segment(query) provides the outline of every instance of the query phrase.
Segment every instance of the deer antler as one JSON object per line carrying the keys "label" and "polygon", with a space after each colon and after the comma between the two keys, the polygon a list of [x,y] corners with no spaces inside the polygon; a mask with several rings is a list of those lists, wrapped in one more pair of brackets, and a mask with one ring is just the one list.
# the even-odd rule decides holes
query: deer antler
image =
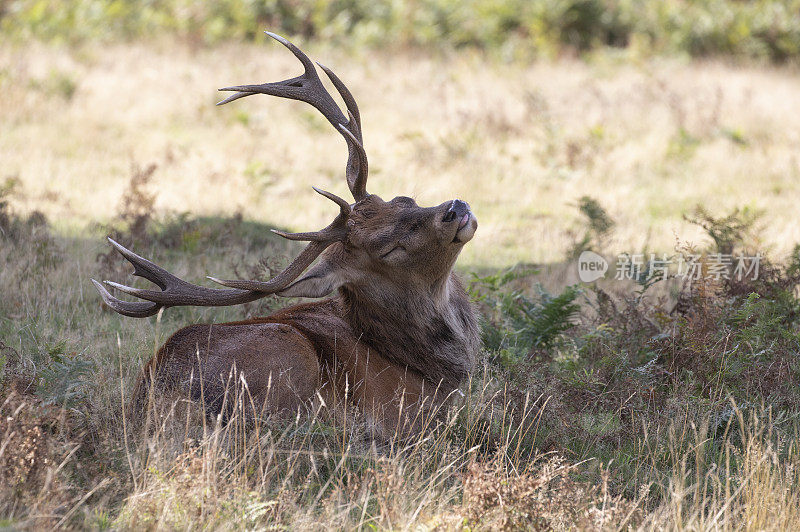
{"label": "deer antler", "polygon": [[104,281],[109,286],[147,301],[143,302],[128,302],[119,299],[110,294],[102,284],[91,279],[106,304],[115,311],[126,316],[143,318],[154,315],[162,308],[177,306],[229,306],[253,301],[286,289],[328,246],[345,238],[347,234],[346,224],[351,208],[345,200],[331,193],[314,188],[315,191],[337,203],[340,207],[340,213],[330,225],[318,232],[300,233],[288,233],[272,230],[284,238],[311,242],[281,273],[266,282],[243,280],[220,280],[209,276],[212,281],[233,288],[227,289],[214,289],[188,283],[109,238],[109,242],[134,266],[134,275],[146,278],[160,287],[161,291],[135,288],[110,281]]}
{"label": "deer antler", "polygon": [[[287,268],[267,282],[244,280],[221,280],[209,277],[213,281],[231,288],[225,289],[213,289],[188,283],[109,238],[110,243],[134,266],[134,275],[146,278],[160,287],[160,291],[135,288],[105,280],[107,285],[145,300],[147,302],[127,302],[112,296],[101,283],[91,279],[107,305],[118,313],[133,317],[146,317],[154,315],[162,308],[185,305],[206,306],[227,306],[249,302],[284,290],[331,244],[345,239],[347,234],[347,220],[352,208],[347,201],[331,193],[314,188],[318,193],[340,205],[340,213],[329,226],[317,232],[289,233],[273,230],[278,235],[291,240],[309,241],[309,243]],[[340,131],[348,145],[348,160],[346,168],[346,180],[355,200],[359,201],[367,197],[366,184],[368,173],[368,161],[363,145],[359,110],[351,93],[339,78],[327,67],[319,65],[328,76],[344,101],[348,112],[347,118],[324,87],[310,59],[294,45],[280,36],[266,32],[270,36],[288,48],[304,64],[305,72],[300,76],[279,82],[259,85],[246,85],[224,88],[219,90],[238,92],[217,104],[221,105],[252,94],[268,94],[307,102],[320,111],[330,123]]]}
{"label": "deer antler", "polygon": [[305,69],[302,75],[282,81],[257,85],[243,85],[221,88],[220,91],[236,91],[236,93],[221,101],[216,105],[222,105],[253,94],[264,94],[298,100],[308,103],[320,111],[331,124],[340,131],[348,145],[348,159],[346,169],[346,179],[351,192],[357,202],[367,197],[366,184],[368,173],[367,157],[363,145],[360,115],[355,99],[341,80],[327,67],[319,65],[330,79],[345,103],[348,113],[346,117],[323,85],[311,60],[296,46],[282,37],[270,32],[265,33],[285,46],[299,59]]}

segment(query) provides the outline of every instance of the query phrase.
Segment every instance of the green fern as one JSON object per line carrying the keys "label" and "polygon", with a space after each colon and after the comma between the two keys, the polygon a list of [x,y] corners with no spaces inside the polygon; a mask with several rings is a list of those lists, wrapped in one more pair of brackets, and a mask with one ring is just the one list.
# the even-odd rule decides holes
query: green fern
{"label": "green fern", "polygon": [[518,331],[519,338],[527,345],[534,347],[550,348],[558,338],[574,326],[572,320],[581,308],[575,301],[582,291],[576,286],[567,286],[562,293],[556,296],[550,295],[538,284],[539,297],[538,301],[533,301],[522,296],[515,313],[511,314],[513,323]]}
{"label": "green fern", "polygon": [[43,398],[43,403],[68,407],[83,401],[86,390],[91,382],[95,372],[94,364],[74,353],[66,354],[66,342],[62,341],[47,347],[46,352],[49,359],[47,364],[38,372],[38,379],[37,386],[39,396]]}
{"label": "green fern", "polygon": [[510,366],[524,359],[534,349],[550,349],[574,326],[573,319],[581,308],[575,301],[582,292],[577,286],[569,286],[561,293],[554,296],[545,291],[541,285],[535,285],[536,297],[530,298],[521,289],[508,287],[509,283],[531,272],[512,269],[483,277],[475,276],[469,284],[469,291],[473,298],[484,306],[483,341],[485,346],[503,366]]}

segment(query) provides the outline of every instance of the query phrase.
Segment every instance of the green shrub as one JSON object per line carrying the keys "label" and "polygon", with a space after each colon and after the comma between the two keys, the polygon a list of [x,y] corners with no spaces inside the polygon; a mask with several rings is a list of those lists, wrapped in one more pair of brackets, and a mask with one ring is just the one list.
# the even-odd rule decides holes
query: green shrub
{"label": "green shrub", "polygon": [[582,216],[583,236],[576,240],[567,254],[569,259],[576,259],[583,251],[588,250],[601,251],[605,243],[606,238],[615,225],[615,221],[613,219],[597,200],[588,196],[582,196],[578,201],[578,210]]}
{"label": "green shrub", "polygon": [[797,58],[800,53],[800,0],[756,0],[745,2],[730,0],[547,0],[532,2],[521,0],[427,0],[407,1],[381,0],[223,0],[218,2],[194,3],[183,0],[75,0],[67,3],[59,0],[14,0],[0,3],[0,30],[4,36],[60,41],[128,39],[173,34],[197,43],[212,43],[229,39],[262,41],[264,28],[290,36],[361,45],[384,46],[404,45],[446,47],[474,47],[494,51],[511,57],[559,54],[563,51],[585,52],[602,46],[633,47],[640,52],[681,53],[693,56],[730,55],[781,62]]}
{"label": "green shrub", "polygon": [[731,254],[735,250],[740,250],[749,243],[757,229],[756,225],[761,213],[748,208],[736,209],[726,216],[716,217],[702,206],[697,205],[692,215],[684,215],[685,220],[704,229],[713,242],[716,251],[725,254]]}

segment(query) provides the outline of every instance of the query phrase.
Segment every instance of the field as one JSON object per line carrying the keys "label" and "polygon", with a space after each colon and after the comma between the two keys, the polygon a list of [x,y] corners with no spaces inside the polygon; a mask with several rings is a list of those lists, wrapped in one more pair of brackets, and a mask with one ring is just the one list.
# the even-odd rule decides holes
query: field
{"label": "field", "polygon": [[[287,78],[300,72],[294,57],[276,44],[229,42],[211,46],[167,38],[106,43],[4,42],[0,49],[0,401],[0,526],[25,528],[216,529],[246,528],[509,529],[517,528],[786,530],[800,527],[800,375],[797,286],[800,233],[796,204],[800,187],[800,76],[793,66],[629,54],[604,49],[579,58],[504,61],[475,49],[341,48],[310,41],[303,49],[342,76],[359,101],[370,160],[370,191],[386,198],[409,194],[426,206],[457,197],[469,201],[481,225],[457,263],[485,317],[484,359],[446,425],[417,441],[379,445],[366,438],[357,412],[250,427],[187,422],[177,414],[140,431],[125,422],[124,408],[141,367],[165,337],[184,324],[261,315],[286,302],[275,298],[227,309],[171,309],[157,319],[133,320],[103,309],[89,278],[130,282],[128,269],[103,240],[111,233],[193,283],[207,275],[257,277],[285,264],[296,250],[267,229],[314,230],[328,224],[334,209],[310,190],[312,184],[347,197],[343,174],[345,146],[325,121],[306,105],[254,96],[220,108],[217,87]],[[614,282],[577,288],[576,252],[589,248],[606,254],[727,250],[770,256],[759,282],[637,285]]]}

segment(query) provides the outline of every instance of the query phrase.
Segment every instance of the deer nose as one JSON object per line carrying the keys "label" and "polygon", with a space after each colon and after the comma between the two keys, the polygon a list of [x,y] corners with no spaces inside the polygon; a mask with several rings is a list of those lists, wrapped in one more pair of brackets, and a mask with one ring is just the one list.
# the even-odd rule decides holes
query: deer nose
{"label": "deer nose", "polygon": [[454,199],[451,203],[443,219],[443,222],[449,222],[461,217],[469,211],[469,205],[465,202],[458,199]]}

